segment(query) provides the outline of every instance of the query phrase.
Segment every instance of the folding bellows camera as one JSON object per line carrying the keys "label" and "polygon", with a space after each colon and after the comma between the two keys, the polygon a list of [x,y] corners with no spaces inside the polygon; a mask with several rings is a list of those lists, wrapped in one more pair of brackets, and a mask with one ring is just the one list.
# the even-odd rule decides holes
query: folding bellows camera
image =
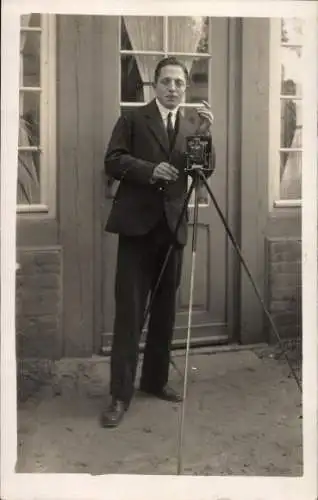
{"label": "folding bellows camera", "polygon": [[194,135],[186,137],[186,166],[185,171],[189,174],[195,170],[199,166],[203,173],[210,173],[212,169],[210,160],[212,151],[212,140],[211,136]]}

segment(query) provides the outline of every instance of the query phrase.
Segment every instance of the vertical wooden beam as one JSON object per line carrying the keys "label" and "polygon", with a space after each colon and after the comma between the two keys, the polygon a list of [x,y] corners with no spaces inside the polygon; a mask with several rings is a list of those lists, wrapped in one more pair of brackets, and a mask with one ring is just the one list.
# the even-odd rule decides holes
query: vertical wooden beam
{"label": "vertical wooden beam", "polygon": [[103,96],[107,88],[103,79],[103,69],[105,62],[103,59],[103,43],[105,43],[103,25],[104,16],[94,16],[93,20],[94,28],[94,42],[93,59],[95,79],[94,114],[94,120],[93,124],[94,130],[94,177],[93,182],[94,216],[92,221],[94,229],[94,285],[93,292],[94,296],[93,305],[93,349],[94,353],[98,352],[100,341],[100,334],[102,327],[102,293],[101,260],[103,215],[104,186],[103,165],[104,143],[103,118],[104,114],[107,113],[103,100]]}
{"label": "vertical wooden beam", "polygon": [[[105,312],[107,315],[107,305],[105,311],[105,303],[110,295],[112,301],[113,291],[108,284],[114,282],[109,276],[109,272],[114,273],[109,267],[110,257],[113,268],[115,261],[110,246],[114,238],[105,234],[104,229],[111,204],[111,200],[106,198],[106,190],[104,170],[104,155],[114,125],[120,111],[120,88],[119,84],[120,80],[119,27],[119,16],[100,16],[94,18],[94,31],[95,35],[94,46],[95,88],[94,111],[94,158],[94,274],[94,352],[99,352],[101,347],[101,335],[105,327]],[[106,295],[105,288],[110,289]]]}
{"label": "vertical wooden beam", "polygon": [[[228,109],[227,107],[228,139],[227,147],[228,155],[228,178],[227,182],[228,188],[228,221],[232,234],[240,244],[240,238],[241,216],[240,210],[241,198],[241,111],[242,57],[242,20],[238,18],[229,18],[228,43]],[[228,261],[227,268],[227,317],[230,340],[237,342],[240,338],[240,266],[239,260],[231,242],[228,239],[227,248],[227,257]]]}
{"label": "vertical wooden beam", "polygon": [[[120,35],[119,31],[120,25],[118,16],[105,16],[103,19],[103,36],[102,53],[103,62],[102,73],[103,89],[103,151],[104,153],[110,139],[112,131],[116,121],[120,114],[121,87],[120,86]],[[112,332],[115,306],[114,297],[114,289],[116,262],[117,244],[118,239],[116,235],[104,232],[102,233],[101,261],[102,299],[102,329],[100,333]],[[112,203],[112,199],[106,197],[106,190],[105,188],[103,200],[103,225],[105,225],[111,209]],[[112,190],[108,190],[109,195]],[[102,341],[100,334],[100,342]]]}
{"label": "vertical wooden beam", "polygon": [[[270,19],[260,19],[246,18],[243,22],[243,32],[242,89],[242,139],[241,162],[242,166],[241,187],[242,200],[241,209],[241,236],[242,250],[244,255],[261,293],[264,294],[265,250],[264,234],[268,212],[268,180],[269,138],[269,76]],[[262,310],[244,270],[242,270],[241,291],[241,341],[246,344],[262,340],[263,330],[263,317]]]}
{"label": "vertical wooden beam", "polygon": [[59,203],[60,239],[63,249],[63,290],[64,302],[63,306],[64,346],[64,356],[86,356],[92,353],[93,337],[93,267],[94,230],[93,219],[94,213],[93,190],[94,166],[94,108],[93,104],[95,85],[94,60],[93,55],[94,25],[92,16],[61,15],[59,19],[58,40],[58,113]]}
{"label": "vertical wooden beam", "polygon": [[[210,79],[211,84],[210,93],[211,104],[215,120],[213,128],[213,142],[216,152],[216,168],[209,182],[214,195],[224,215],[227,216],[228,172],[228,158],[227,143],[228,125],[227,118],[228,94],[228,26],[229,20],[225,18],[211,18],[211,51],[212,55]],[[210,309],[214,322],[226,322],[227,283],[226,278],[228,272],[226,251],[227,245],[227,237],[221,221],[211,201],[208,214],[210,230],[210,285]],[[217,294],[214,287],[213,283],[217,283]]]}

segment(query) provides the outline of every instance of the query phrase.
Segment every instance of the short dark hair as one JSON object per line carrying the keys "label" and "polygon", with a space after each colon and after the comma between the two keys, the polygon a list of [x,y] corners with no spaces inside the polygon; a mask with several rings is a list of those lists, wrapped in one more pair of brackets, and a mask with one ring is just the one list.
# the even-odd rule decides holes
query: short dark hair
{"label": "short dark hair", "polygon": [[155,69],[154,76],[154,81],[156,84],[158,80],[161,72],[162,68],[169,65],[181,67],[183,71],[187,81],[188,81],[189,77],[189,73],[187,68],[184,63],[179,60],[175,57],[171,56],[169,56],[160,60]]}

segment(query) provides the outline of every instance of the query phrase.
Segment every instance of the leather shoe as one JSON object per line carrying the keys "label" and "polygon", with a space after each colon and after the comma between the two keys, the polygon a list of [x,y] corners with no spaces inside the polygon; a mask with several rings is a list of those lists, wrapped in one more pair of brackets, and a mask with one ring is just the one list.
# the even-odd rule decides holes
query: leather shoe
{"label": "leather shoe", "polygon": [[183,399],[181,395],[179,394],[169,386],[166,386],[162,388],[163,389],[152,391],[154,390],[150,390],[140,387],[141,392],[152,395],[158,398],[166,401],[178,403],[178,402],[182,402]]}
{"label": "leather shoe", "polygon": [[107,428],[113,427],[117,427],[123,418],[124,414],[127,409],[127,405],[122,401],[116,400],[112,400],[111,404],[102,412],[101,417],[101,426]]}

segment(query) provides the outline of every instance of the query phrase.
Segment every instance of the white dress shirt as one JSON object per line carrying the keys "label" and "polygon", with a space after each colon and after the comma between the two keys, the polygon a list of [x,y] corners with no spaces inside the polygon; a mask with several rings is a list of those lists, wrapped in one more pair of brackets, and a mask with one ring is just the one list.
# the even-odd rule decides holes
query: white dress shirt
{"label": "white dress shirt", "polygon": [[[167,128],[167,125],[168,115],[170,111],[172,114],[171,118],[173,127],[175,127],[176,118],[178,110],[178,107],[172,110],[166,108],[161,104],[157,98],[156,99],[156,103],[157,105],[163,121],[165,128]],[[157,181],[152,178],[150,179],[150,183],[153,184]],[[162,186],[158,189],[163,190]]]}
{"label": "white dress shirt", "polygon": [[175,128],[175,124],[178,111],[179,107],[176,108],[172,110],[164,107],[156,97],[156,103],[157,105],[163,121],[164,123],[165,128],[167,128],[167,125],[168,115],[171,111],[172,115],[172,118],[171,116],[173,128],[174,126]]}

